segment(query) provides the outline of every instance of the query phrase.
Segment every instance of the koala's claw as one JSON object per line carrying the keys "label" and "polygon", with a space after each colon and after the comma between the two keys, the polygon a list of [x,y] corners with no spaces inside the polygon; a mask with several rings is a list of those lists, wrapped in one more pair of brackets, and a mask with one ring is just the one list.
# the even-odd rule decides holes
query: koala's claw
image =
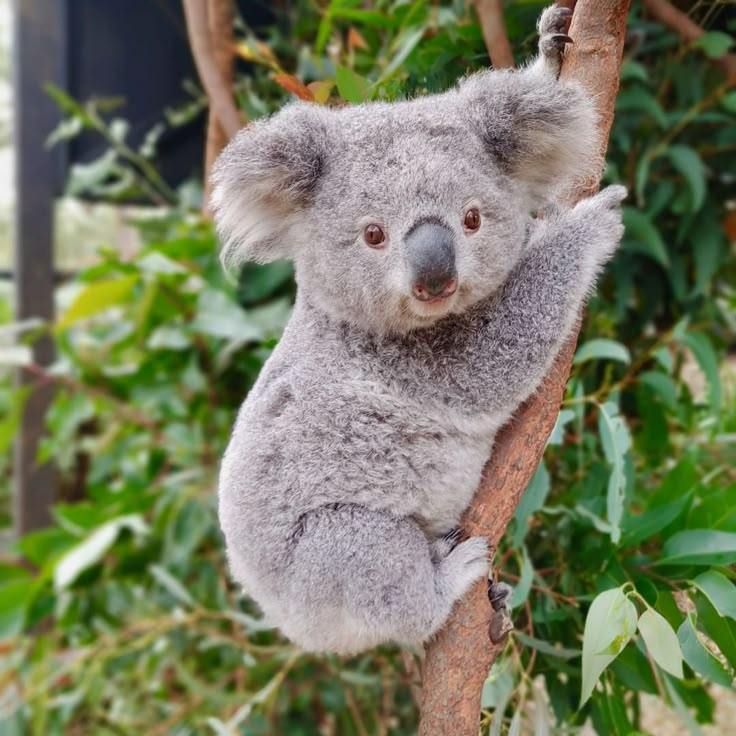
{"label": "koala's claw", "polygon": [[489,627],[489,636],[493,644],[497,644],[502,643],[513,629],[513,623],[511,619],[509,601],[513,591],[512,587],[504,583],[497,583],[493,584],[489,584],[488,595],[494,612]]}
{"label": "koala's claw", "polygon": [[559,72],[565,45],[574,41],[568,34],[572,13],[571,9],[555,5],[546,9],[539,18],[538,29],[540,37],[539,42],[539,52],[545,71],[556,76]]}
{"label": "koala's claw", "polygon": [[432,558],[435,562],[438,562],[446,557],[460,544],[468,539],[467,533],[460,526],[452,529],[442,536],[434,540],[430,545],[430,550]]}
{"label": "koala's claw", "polygon": [[549,40],[561,45],[560,50],[567,44],[574,44],[574,40],[570,36],[566,34],[561,33],[559,34],[552,34],[549,38]]}
{"label": "koala's claw", "polygon": [[573,11],[566,7],[554,5],[544,10],[538,22],[538,31],[541,37],[543,37],[555,34],[566,33],[569,27]]}
{"label": "koala's claw", "polygon": [[495,612],[505,608],[508,609],[508,602],[513,592],[513,590],[511,586],[505,583],[489,583],[488,590],[488,597]]}

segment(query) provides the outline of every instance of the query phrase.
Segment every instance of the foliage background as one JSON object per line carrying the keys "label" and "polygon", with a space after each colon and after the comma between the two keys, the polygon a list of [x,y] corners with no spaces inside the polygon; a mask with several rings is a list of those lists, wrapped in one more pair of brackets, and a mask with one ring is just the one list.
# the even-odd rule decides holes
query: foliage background
{"label": "foliage background", "polygon": [[[66,116],[55,140],[95,128],[111,145],[104,158],[72,173],[72,192],[92,191],[117,201],[147,193],[174,203],[167,213],[138,223],[145,245],[132,260],[103,247],[98,264],[81,272],[57,324],[33,329],[54,332],[60,357],[51,370],[32,365],[40,383],[53,382],[58,389],[42,451],[63,473],[69,500],[56,505],[54,527],[28,535],[0,557],[0,729],[7,734],[411,734],[416,729],[416,658],[389,648],[349,660],[305,656],[280,639],[228,582],[214,508],[217,467],[235,412],[287,321],[294,289],[289,265],[248,266],[234,284],[221,273],[212,228],[193,211],[191,189],[171,193],[155,174],[155,134],[140,150],[129,147],[121,112],[97,103],[81,104],[51,89]],[[736,98],[714,62],[734,44],[736,21],[700,4],[692,13],[712,29],[698,44],[688,45],[646,18],[634,2],[605,179],[629,186],[625,241],[588,310],[561,418],[498,559],[502,577],[513,583],[517,632],[489,677],[483,696],[483,733],[566,733],[587,721],[600,735],[642,732],[641,695],[646,692],[670,703],[692,734],[713,717],[712,683],[731,688],[736,664],[736,400],[725,356],[736,343],[735,222]],[[328,104],[423,94],[444,89],[465,73],[488,64],[479,27],[465,2],[379,0],[370,5],[344,0],[318,5],[304,1],[277,7],[270,27],[238,26],[238,103],[252,120],[279,108],[293,93]],[[516,2],[506,8],[507,29],[519,63],[533,53],[539,2]],[[0,471],[8,488],[9,450],[23,398],[5,381],[0,392]],[[616,609],[588,615],[592,632],[611,633],[581,659],[585,618],[598,594],[618,588]],[[665,620],[636,635],[628,624],[631,605],[637,614],[656,610]],[[2,349],[6,365],[29,360],[22,344]],[[608,665],[590,700],[579,710],[581,689],[590,690],[603,664]]]}

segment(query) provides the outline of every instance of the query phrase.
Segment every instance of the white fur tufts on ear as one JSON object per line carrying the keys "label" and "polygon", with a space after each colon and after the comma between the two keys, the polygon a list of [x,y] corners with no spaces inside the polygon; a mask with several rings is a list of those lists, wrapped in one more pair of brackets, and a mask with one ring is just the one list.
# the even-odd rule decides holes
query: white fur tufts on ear
{"label": "white fur tufts on ear", "polygon": [[536,208],[554,199],[558,193],[567,189],[575,180],[589,176],[597,148],[596,115],[593,102],[577,84],[534,73],[532,67],[518,71],[486,72],[474,75],[465,80],[458,89],[458,104],[466,108],[472,124],[489,152],[505,173],[520,182],[527,190],[530,207]]}
{"label": "white fur tufts on ear", "polygon": [[264,263],[291,256],[289,231],[298,224],[302,214],[309,205],[324,168],[328,149],[327,131],[329,112],[318,105],[306,103],[292,103],[270,118],[253,123],[239,132],[223,151],[215,163],[212,174],[213,188],[211,203],[218,232],[222,242],[221,259],[227,267],[248,260]]}

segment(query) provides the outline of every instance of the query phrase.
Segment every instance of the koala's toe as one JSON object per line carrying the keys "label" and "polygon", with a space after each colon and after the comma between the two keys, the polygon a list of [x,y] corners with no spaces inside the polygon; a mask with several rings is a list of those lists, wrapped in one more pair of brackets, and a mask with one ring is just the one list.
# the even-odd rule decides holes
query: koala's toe
{"label": "koala's toe", "polygon": [[573,13],[573,11],[566,7],[558,5],[553,5],[543,11],[538,23],[538,29],[540,36],[545,36],[555,34],[564,34],[568,31]]}
{"label": "koala's toe", "polygon": [[508,602],[513,593],[513,588],[509,585],[502,582],[488,584],[488,596],[494,610],[497,611],[504,609],[508,607]]}

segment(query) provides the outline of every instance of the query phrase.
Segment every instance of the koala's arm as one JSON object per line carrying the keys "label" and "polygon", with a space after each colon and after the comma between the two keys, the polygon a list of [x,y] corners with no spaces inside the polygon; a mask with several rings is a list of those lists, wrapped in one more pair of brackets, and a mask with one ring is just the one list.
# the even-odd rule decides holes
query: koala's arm
{"label": "koala's arm", "polygon": [[535,222],[524,256],[498,295],[489,304],[479,319],[480,325],[470,351],[469,366],[472,372],[467,378],[477,387],[478,395],[484,396],[491,411],[508,415],[538,387],[571,330],[603,266],[613,254],[623,234],[620,205],[627,193],[624,187],[612,186],[566,210],[558,210]]}

